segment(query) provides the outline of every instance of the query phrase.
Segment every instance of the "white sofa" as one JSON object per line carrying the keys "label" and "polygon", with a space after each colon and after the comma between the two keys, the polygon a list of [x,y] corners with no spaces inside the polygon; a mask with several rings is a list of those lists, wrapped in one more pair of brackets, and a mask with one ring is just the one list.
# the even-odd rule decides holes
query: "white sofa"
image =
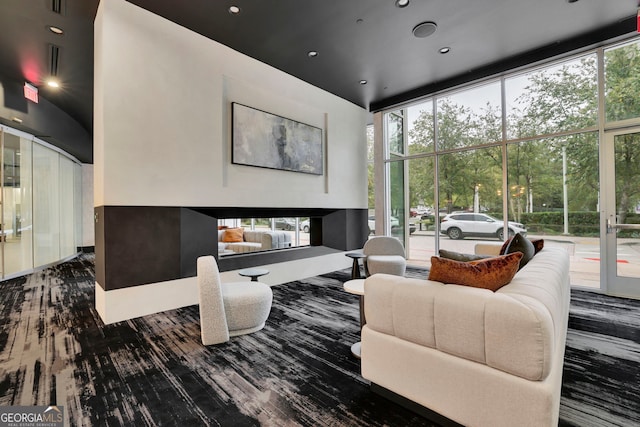
{"label": "white sofa", "polygon": [[362,328],[361,349],[362,376],[372,382],[372,387],[392,392],[465,426],[517,427],[528,426],[557,426],[570,295],[568,254],[561,248],[545,248],[516,274],[511,282],[494,293],[490,290],[380,274],[369,277],[365,282],[365,309],[366,325]]}
{"label": "white sofa", "polygon": [[218,230],[218,253],[222,255],[233,253],[244,253],[282,248],[291,247],[291,238],[290,234],[283,231],[259,230],[243,230],[243,242],[223,242],[225,230]]}

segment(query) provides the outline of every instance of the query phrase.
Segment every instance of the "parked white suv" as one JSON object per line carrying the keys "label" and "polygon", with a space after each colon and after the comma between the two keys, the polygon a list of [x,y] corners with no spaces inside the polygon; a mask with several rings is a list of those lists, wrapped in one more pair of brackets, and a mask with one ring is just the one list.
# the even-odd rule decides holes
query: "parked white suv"
{"label": "parked white suv", "polygon": [[[465,237],[488,237],[497,238],[504,241],[504,222],[482,213],[468,213],[454,213],[446,215],[441,221],[440,232],[447,235],[451,239],[461,239]],[[527,232],[524,224],[508,221],[509,237],[519,232],[525,237]]]}
{"label": "parked white suv", "polygon": [[[375,215],[372,215],[368,217],[368,222],[369,234],[375,234]],[[395,217],[392,216],[390,219],[390,223],[392,230],[395,228],[399,227],[399,219]]]}

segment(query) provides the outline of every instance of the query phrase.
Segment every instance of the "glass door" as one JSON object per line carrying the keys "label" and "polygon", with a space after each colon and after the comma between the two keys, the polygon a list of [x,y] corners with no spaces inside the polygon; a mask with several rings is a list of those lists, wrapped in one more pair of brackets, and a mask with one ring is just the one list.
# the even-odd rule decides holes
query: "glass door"
{"label": "glass door", "polygon": [[604,205],[605,234],[603,255],[603,281],[606,292],[610,294],[640,298],[640,128],[608,132],[605,137],[602,192]]}

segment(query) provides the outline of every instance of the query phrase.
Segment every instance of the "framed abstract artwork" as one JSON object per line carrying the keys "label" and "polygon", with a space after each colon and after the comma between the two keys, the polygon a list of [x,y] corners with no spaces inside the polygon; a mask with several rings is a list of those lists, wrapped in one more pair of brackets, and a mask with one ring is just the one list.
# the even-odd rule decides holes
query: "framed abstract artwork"
{"label": "framed abstract artwork", "polygon": [[232,103],[232,163],[235,164],[321,175],[323,174],[323,142],[322,129],[237,103]]}

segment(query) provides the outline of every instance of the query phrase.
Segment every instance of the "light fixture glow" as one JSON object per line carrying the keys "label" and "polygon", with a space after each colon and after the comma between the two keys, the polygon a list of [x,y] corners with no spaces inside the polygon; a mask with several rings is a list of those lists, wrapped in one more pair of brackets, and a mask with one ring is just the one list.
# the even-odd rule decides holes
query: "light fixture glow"
{"label": "light fixture glow", "polygon": [[47,81],[47,85],[54,88],[59,88],[59,83],[55,80],[52,79]]}
{"label": "light fixture glow", "polygon": [[51,32],[58,35],[62,35],[64,32],[61,28],[54,26],[50,26],[48,27]]}
{"label": "light fixture glow", "polygon": [[318,56],[318,52],[316,51],[309,51],[308,54],[309,57],[314,58],[312,57],[316,57]]}
{"label": "light fixture glow", "polygon": [[449,48],[451,47],[443,47],[439,49],[439,53],[444,54],[449,53],[451,49]]}
{"label": "light fixture glow", "polygon": [[233,5],[229,7],[229,13],[235,15],[235,14],[239,14],[241,11],[241,9],[237,6]]}
{"label": "light fixture glow", "polygon": [[360,85],[365,85],[367,84],[367,80],[363,80],[365,79],[359,81]]}
{"label": "light fixture glow", "polygon": [[403,8],[408,6],[410,2],[409,0],[396,0],[395,5],[397,6],[395,7]]}

